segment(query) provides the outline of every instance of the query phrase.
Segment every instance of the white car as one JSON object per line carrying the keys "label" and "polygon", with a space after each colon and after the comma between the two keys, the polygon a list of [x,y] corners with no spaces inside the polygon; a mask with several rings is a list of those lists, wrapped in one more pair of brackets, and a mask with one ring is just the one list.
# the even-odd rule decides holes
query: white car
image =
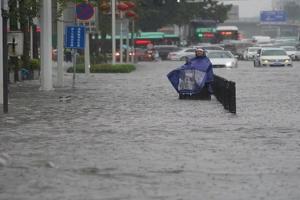
{"label": "white car", "polygon": [[300,50],[296,50],[295,55],[295,60],[300,60]]}
{"label": "white car", "polygon": [[178,61],[182,61],[186,60],[191,57],[194,56],[195,56],[195,48],[184,48],[182,49],[177,51],[171,52],[169,53],[167,58],[169,59],[167,60]]}
{"label": "white car", "polygon": [[249,47],[244,51],[243,58],[246,60],[253,60],[257,54],[258,50],[262,47]]}
{"label": "white car", "polygon": [[269,66],[273,67],[280,66],[292,66],[292,61],[290,57],[289,57],[284,49],[280,48],[263,48],[259,50],[258,49],[258,53],[254,60],[254,67]]}
{"label": "white car", "polygon": [[219,50],[207,50],[206,54],[207,56],[210,60],[212,62],[213,68],[235,68],[238,66],[237,62],[238,62],[236,57],[229,51]]}
{"label": "white car", "polygon": [[280,48],[282,48],[287,52],[288,56],[291,56],[289,57],[293,60],[296,60],[296,51],[297,51],[296,47],[292,46],[280,46]]}

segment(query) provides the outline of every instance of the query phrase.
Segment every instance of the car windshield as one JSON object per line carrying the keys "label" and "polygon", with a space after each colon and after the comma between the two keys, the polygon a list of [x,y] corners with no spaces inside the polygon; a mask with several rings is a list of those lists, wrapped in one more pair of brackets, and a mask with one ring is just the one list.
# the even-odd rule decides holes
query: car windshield
{"label": "car windshield", "polygon": [[282,56],[287,55],[285,51],[283,50],[278,49],[280,50],[273,49],[275,50],[263,50],[261,54],[263,56]]}
{"label": "car windshield", "polygon": [[248,51],[251,52],[256,52],[260,49],[258,48],[249,48]]}
{"label": "car windshield", "polygon": [[284,50],[289,51],[295,51],[296,49],[297,48],[289,47],[285,47]]}
{"label": "car windshield", "polygon": [[223,50],[223,48],[222,47],[214,46],[205,46],[207,47],[202,47],[203,49],[208,50]]}
{"label": "car windshield", "polygon": [[207,56],[210,58],[233,58],[233,55],[230,53],[225,51],[223,52],[209,52]]}

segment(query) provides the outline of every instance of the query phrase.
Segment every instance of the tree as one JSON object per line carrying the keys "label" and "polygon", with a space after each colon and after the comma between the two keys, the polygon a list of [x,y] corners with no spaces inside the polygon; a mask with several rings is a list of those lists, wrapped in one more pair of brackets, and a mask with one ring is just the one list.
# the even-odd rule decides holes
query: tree
{"label": "tree", "polygon": [[148,0],[140,1],[140,5],[138,12],[140,19],[138,25],[142,30],[147,31],[151,30],[154,31],[159,28],[166,25],[175,24],[180,26],[186,24],[188,24],[190,20],[197,18],[206,19],[212,19],[219,22],[224,22],[227,18],[227,12],[231,9],[231,5],[225,5],[215,0],[205,0],[202,2],[193,3],[189,3],[185,0],[178,2],[174,0],[166,0],[158,1],[154,3]]}
{"label": "tree", "polygon": [[299,11],[300,9],[300,5],[298,4],[294,1],[292,2],[287,2],[284,6],[284,11],[286,11],[288,15],[288,18],[292,20],[300,20],[300,15]]}

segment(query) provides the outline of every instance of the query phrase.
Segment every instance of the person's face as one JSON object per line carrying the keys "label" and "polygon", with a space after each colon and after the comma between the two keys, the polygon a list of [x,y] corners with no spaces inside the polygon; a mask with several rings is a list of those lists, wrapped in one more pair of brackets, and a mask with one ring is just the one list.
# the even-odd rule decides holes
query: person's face
{"label": "person's face", "polygon": [[195,54],[196,52],[196,56],[203,56],[204,54],[205,53],[201,50],[196,50]]}

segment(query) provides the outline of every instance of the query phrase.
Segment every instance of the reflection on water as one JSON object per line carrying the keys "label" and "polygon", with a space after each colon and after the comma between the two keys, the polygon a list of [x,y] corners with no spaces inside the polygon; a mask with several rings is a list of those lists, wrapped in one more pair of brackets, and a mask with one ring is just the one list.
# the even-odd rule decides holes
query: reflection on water
{"label": "reflection on water", "polygon": [[[0,167],[0,199],[20,199],[24,200],[41,199],[73,199],[77,200],[88,199],[119,200],[164,199],[172,200],[217,199],[227,200],[238,199],[299,199],[300,161],[300,128],[298,114],[300,110],[300,66],[297,62],[293,68],[253,68],[252,62],[241,62],[237,69],[214,69],[215,73],[236,82],[237,92],[237,115],[229,114],[214,97],[211,101],[180,100],[165,75],[179,63],[173,62],[158,62],[141,64],[134,73],[126,74],[92,74],[88,79],[81,75],[77,77],[76,89],[57,89],[51,92],[38,92],[38,82],[21,83],[19,87],[11,85],[9,115],[0,115],[0,152],[5,152],[11,157],[11,164]],[[66,82],[71,86],[72,76],[68,74]],[[71,96],[69,101],[60,101],[61,97]]]}

